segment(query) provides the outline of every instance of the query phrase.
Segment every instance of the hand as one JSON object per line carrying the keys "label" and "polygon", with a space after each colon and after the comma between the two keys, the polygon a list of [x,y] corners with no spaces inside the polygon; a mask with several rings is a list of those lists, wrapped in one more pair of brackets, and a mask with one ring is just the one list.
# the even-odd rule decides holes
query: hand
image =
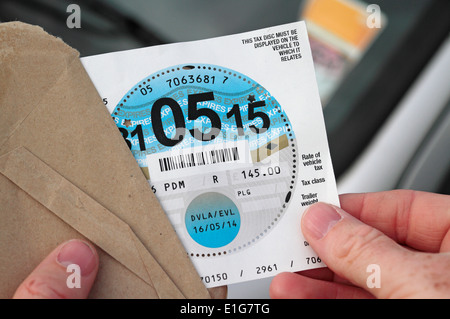
{"label": "hand", "polygon": [[[22,298],[26,299],[30,298],[39,299],[78,299],[87,298],[97,273],[99,262],[98,256],[92,245],[80,240],[71,240],[60,245],[47,256],[17,289],[13,298]],[[68,285],[67,280],[70,276],[76,274],[75,272],[67,271],[67,267],[72,264],[78,265],[81,272],[79,288]]]}
{"label": "hand", "polygon": [[[303,215],[301,228],[305,238],[329,268],[316,269],[295,273],[282,273],[275,277],[271,284],[270,293],[272,298],[450,298],[450,196],[414,191],[399,190],[376,193],[340,195],[341,208],[321,203],[314,204]],[[372,281],[377,274],[379,278],[378,282]]]}

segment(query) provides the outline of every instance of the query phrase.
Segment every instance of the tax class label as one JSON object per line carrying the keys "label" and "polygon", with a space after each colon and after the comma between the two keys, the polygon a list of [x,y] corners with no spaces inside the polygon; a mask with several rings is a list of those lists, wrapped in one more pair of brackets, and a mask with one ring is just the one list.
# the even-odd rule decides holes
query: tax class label
{"label": "tax class label", "polygon": [[[114,105],[109,107],[112,117],[167,215],[206,286],[211,287],[275,275],[282,271],[295,271],[323,266],[320,260],[304,240],[300,232],[301,215],[307,206],[320,200],[337,204],[337,197],[319,101],[306,34],[302,22],[269,29],[226,37],[109,54],[81,59],[103,99]],[[281,59],[280,49],[290,47],[299,48],[292,59]],[[111,85],[111,76],[121,83]],[[253,72],[259,68],[267,72]],[[146,66],[143,71],[136,66]],[[115,87],[123,93],[119,96]]]}

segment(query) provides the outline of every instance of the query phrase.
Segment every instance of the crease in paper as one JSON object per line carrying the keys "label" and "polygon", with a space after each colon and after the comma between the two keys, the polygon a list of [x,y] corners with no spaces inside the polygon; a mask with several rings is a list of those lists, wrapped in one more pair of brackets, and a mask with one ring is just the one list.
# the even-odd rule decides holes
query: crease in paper
{"label": "crease in paper", "polygon": [[[183,298],[183,296],[166,274],[159,266],[147,250],[137,244],[139,241],[129,226],[68,181],[61,176],[23,147],[20,147],[0,157],[0,172],[39,202],[72,227],[97,245],[129,269],[148,284],[160,298]],[[157,285],[152,280],[152,276],[158,280]]]}

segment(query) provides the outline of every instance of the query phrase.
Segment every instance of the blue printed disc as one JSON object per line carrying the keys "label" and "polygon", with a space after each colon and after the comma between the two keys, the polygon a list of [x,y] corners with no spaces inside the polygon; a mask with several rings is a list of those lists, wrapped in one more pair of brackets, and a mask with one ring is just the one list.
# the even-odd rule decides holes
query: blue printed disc
{"label": "blue printed disc", "polygon": [[297,179],[297,143],[291,124],[282,106],[265,88],[244,74],[216,65],[192,63],[165,68],[141,80],[126,93],[112,113],[114,120],[189,254],[193,257],[214,257],[237,252],[256,243],[275,227],[282,217],[290,201]]}
{"label": "blue printed disc", "polygon": [[185,219],[186,227],[190,236],[198,243],[206,247],[215,248],[222,247],[232,242],[239,232],[240,226],[240,218],[239,211],[234,202],[224,195],[219,193],[208,192],[200,195],[193,199],[189,205],[186,212]]}

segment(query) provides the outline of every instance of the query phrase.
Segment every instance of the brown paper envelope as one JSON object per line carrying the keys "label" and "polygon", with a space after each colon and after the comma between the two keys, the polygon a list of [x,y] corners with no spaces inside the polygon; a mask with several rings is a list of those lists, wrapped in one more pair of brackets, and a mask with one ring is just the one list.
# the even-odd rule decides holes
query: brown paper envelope
{"label": "brown paper envelope", "polygon": [[137,237],[186,298],[209,298],[208,292],[202,283],[164,212],[158,202],[102,101],[80,62],[78,52],[65,44],[61,40],[47,34],[40,28],[17,22],[0,24],[0,128],[0,156],[22,145],[53,170],[63,177],[129,226]]}
{"label": "brown paper envelope", "polygon": [[[183,298],[182,294],[138,239],[129,226],[45,164],[24,148],[20,147],[0,157],[0,173],[14,183],[2,188],[2,200],[12,196],[7,193],[18,194],[15,185],[28,195],[27,199],[38,202],[43,208],[47,209],[46,215],[52,213],[99,247],[113,258],[105,258],[102,253],[100,263],[105,268],[105,263],[118,262],[142,280],[138,284],[134,284],[132,289],[143,290],[144,294],[139,297],[168,298]],[[10,242],[4,240],[0,241],[8,246],[2,248],[3,256],[7,258],[4,263],[0,263],[0,267],[6,267],[1,272],[8,280],[0,285],[6,284],[10,287],[17,287],[27,274],[16,275],[17,262],[28,265],[33,263],[28,260],[19,260],[27,257],[25,243],[30,244],[30,239],[36,236],[29,236],[28,229],[19,236],[20,229],[38,216],[36,210],[17,211],[18,204],[12,200],[3,202],[0,214],[2,221],[9,220],[8,224],[4,222],[0,225],[0,234],[5,234],[12,229],[19,230],[12,235],[21,240]],[[51,222],[40,225],[39,232],[46,237],[59,231]],[[108,289],[95,289],[97,297],[112,298]],[[8,260],[11,254],[4,251],[13,248],[16,253],[21,252],[19,259]],[[118,282],[113,272],[108,280],[120,286],[129,286],[127,282]],[[0,292],[11,292],[11,288],[7,289],[0,288]],[[102,267],[99,276],[105,277]],[[137,287],[145,284],[149,287]],[[19,219],[15,219],[18,215],[22,215]]]}
{"label": "brown paper envelope", "polygon": [[[72,238],[84,238],[70,226],[50,212],[0,173],[0,189],[9,189],[6,194],[2,193],[0,197],[0,203],[5,209],[0,211],[0,216],[2,220],[0,236],[0,271],[5,274],[0,282],[0,298],[10,298],[14,293],[20,282],[26,278],[37,265],[41,262],[43,257],[53,250],[58,244]],[[156,292],[147,284],[142,284],[142,280],[104,251],[97,247],[97,251],[101,262],[96,280],[89,296],[91,298],[122,298],[126,296],[130,298],[155,298]],[[10,205],[19,201],[20,205]],[[57,231],[49,233],[49,229]]]}

